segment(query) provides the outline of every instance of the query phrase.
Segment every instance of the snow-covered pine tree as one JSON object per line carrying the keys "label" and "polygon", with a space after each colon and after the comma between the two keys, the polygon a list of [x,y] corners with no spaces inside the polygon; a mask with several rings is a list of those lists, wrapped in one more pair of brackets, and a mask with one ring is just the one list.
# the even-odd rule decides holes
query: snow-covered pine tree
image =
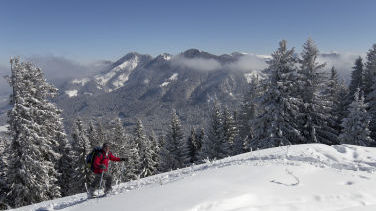
{"label": "snow-covered pine tree", "polygon": [[219,104],[215,103],[211,112],[211,116],[207,136],[206,136],[202,145],[202,151],[201,158],[202,160],[207,159],[220,159],[225,157],[229,154],[227,152],[229,148],[227,143],[224,138],[223,119],[223,114],[221,110],[221,108]]}
{"label": "snow-covered pine tree", "polygon": [[72,148],[74,156],[74,167],[75,173],[73,177],[72,184],[72,193],[78,193],[86,191],[85,183],[87,185],[91,184],[92,177],[91,170],[87,168],[86,163],[86,158],[87,154],[91,152],[92,148],[89,141],[87,137],[87,132],[85,128],[81,119],[77,118],[74,123],[73,128],[72,138],[73,140],[72,144]]}
{"label": "snow-covered pine tree", "polygon": [[60,197],[60,189],[58,185],[58,173],[56,166],[61,156],[59,153],[60,145],[56,139],[56,134],[61,131],[56,131],[56,120],[60,119],[56,112],[56,107],[49,102],[49,98],[55,96],[56,92],[56,88],[46,82],[41,70],[32,64],[28,63],[20,62],[18,58],[13,58],[11,61],[11,75],[9,82],[13,89],[11,100],[12,108],[8,113],[9,132],[11,137],[11,141],[9,149],[9,158],[7,176],[7,180],[10,190],[7,195],[8,201],[13,207],[17,207],[52,199]]}
{"label": "snow-covered pine tree", "polygon": [[[109,141],[111,146],[110,147],[112,153],[116,156],[120,157],[124,157],[127,155],[126,154],[123,147],[125,145],[124,140],[125,142],[125,132],[122,124],[120,119],[118,117],[116,120],[112,121],[112,126],[111,133],[107,135],[109,137],[108,141]],[[124,163],[114,162],[110,162],[109,165],[109,170],[111,173],[115,182],[117,183],[123,180],[124,175],[124,172],[122,172]]]}
{"label": "snow-covered pine tree", "polygon": [[367,60],[365,64],[364,77],[364,94],[366,98],[365,100],[367,100],[364,102],[368,103],[368,95],[373,91],[372,86],[374,85],[376,76],[376,45],[375,43],[369,51],[368,50],[367,57],[366,55]]}
{"label": "snow-covered pine tree", "polygon": [[101,145],[101,143],[98,137],[97,130],[96,121],[94,120],[90,120],[89,125],[87,131],[87,137],[90,143],[90,146],[93,147],[97,146],[100,147]]}
{"label": "snow-covered pine tree", "polygon": [[9,208],[8,205],[8,203],[6,199],[6,194],[9,190],[6,182],[7,178],[6,179],[7,164],[6,160],[8,159],[6,151],[7,153],[6,147],[5,138],[4,138],[0,136],[0,210],[5,210]]}
{"label": "snow-covered pine tree", "polygon": [[143,126],[141,120],[138,120],[134,132],[134,138],[135,138],[134,142],[137,143],[141,163],[140,174],[141,177],[145,177],[153,175],[158,170],[155,168],[156,164],[153,158],[154,153],[152,150],[151,144],[149,140],[146,137]]}
{"label": "snow-covered pine tree", "polygon": [[[329,121],[330,126],[335,129],[337,136],[339,135],[342,129],[341,124],[343,117],[344,119],[345,113],[345,107],[347,96],[347,90],[343,82],[339,80],[339,78],[338,74],[336,70],[333,65],[331,72],[330,77],[327,83],[327,87],[325,91],[325,95],[327,96],[327,100],[332,103],[331,104],[330,109],[330,114],[331,118]],[[339,144],[339,140],[337,137],[335,142],[333,139],[333,144]]]}
{"label": "snow-covered pine tree", "polygon": [[235,147],[235,141],[239,133],[238,129],[233,116],[232,112],[226,107],[225,106],[222,113],[223,121],[223,127],[222,125],[223,131],[224,145],[226,153],[226,156],[233,155],[235,155],[237,153]]}
{"label": "snow-covered pine tree", "polygon": [[369,145],[375,141],[370,137],[370,132],[368,126],[369,126],[370,118],[366,110],[367,104],[364,103],[364,97],[362,93],[360,93],[359,87],[354,94],[354,101],[350,105],[348,109],[349,112],[347,118],[344,119],[342,123],[343,130],[339,137],[342,144],[351,144],[363,146],[371,146]]}
{"label": "snow-covered pine tree", "polygon": [[298,97],[300,97],[303,103],[300,107],[300,110],[302,114],[302,121],[300,130],[305,139],[303,143],[313,143],[336,144],[337,137],[336,130],[333,129],[329,123],[332,118],[330,115],[330,107],[332,102],[328,101],[326,94],[328,93],[323,92],[325,86],[326,78],[322,69],[326,64],[319,64],[317,60],[318,54],[319,52],[312,39],[308,39],[303,46],[302,58],[300,62],[301,66],[298,71],[299,75],[299,84]]}
{"label": "snow-covered pine tree", "polygon": [[160,135],[158,138],[158,144],[160,147],[159,152],[159,156],[158,171],[161,172],[165,172],[170,170],[168,165],[165,165],[169,158],[170,154],[166,146],[166,136],[164,135]]}
{"label": "snow-covered pine tree", "polygon": [[364,89],[366,100],[369,106],[367,109],[371,117],[369,128],[371,132],[371,138],[376,141],[376,44],[374,44],[372,50],[371,48],[367,54],[367,61],[365,67],[365,89]]}
{"label": "snow-covered pine tree", "polygon": [[96,129],[94,134],[96,135],[96,140],[95,138],[93,143],[92,141],[92,147],[97,146],[102,146],[103,144],[103,143],[107,142],[107,135],[106,130],[101,120],[99,118],[96,122]]}
{"label": "snow-covered pine tree", "polygon": [[155,163],[155,167],[156,171],[155,174],[159,173],[158,172],[160,160],[160,152],[161,148],[160,143],[158,140],[157,136],[156,136],[154,131],[152,129],[152,132],[150,136],[149,135],[149,140],[151,144],[151,150],[153,153],[152,159],[153,159]]}
{"label": "snow-covered pine tree", "polygon": [[198,135],[195,128],[193,127],[191,130],[191,132],[187,139],[186,148],[185,156],[187,159],[186,163],[189,165],[192,164],[197,163],[199,160],[199,151],[201,147],[201,143],[199,143],[198,136]]}
{"label": "snow-covered pine tree", "polygon": [[138,148],[137,143],[134,142],[135,138],[131,135],[126,135],[125,138],[125,144],[123,148],[122,146],[122,150],[127,155],[123,157],[127,158],[125,162],[125,166],[126,172],[125,170],[124,180],[127,181],[139,179],[140,175],[140,169],[141,163]]}
{"label": "snow-covered pine tree", "polygon": [[203,160],[207,158],[203,155],[203,149],[202,151],[204,141],[207,137],[206,138],[205,130],[204,128],[200,128],[200,129],[198,132],[197,130],[196,139],[198,147],[198,150],[197,159],[196,163],[200,163]]}
{"label": "snow-covered pine tree", "polygon": [[58,162],[57,168],[59,171],[60,175],[58,179],[60,188],[61,190],[61,194],[64,198],[64,196],[68,196],[74,194],[73,189],[72,182],[74,179],[75,172],[74,157],[72,157],[72,147],[70,142],[68,141],[65,133],[61,133],[61,134],[57,136],[57,139],[61,141],[59,141],[61,145],[61,150],[60,152],[62,155]]}
{"label": "snow-covered pine tree", "polygon": [[243,102],[242,102],[239,114],[238,123],[239,131],[239,135],[238,139],[242,141],[245,140],[250,140],[252,139],[253,129],[251,128],[252,124],[252,122],[257,116],[259,108],[257,107],[257,103],[256,99],[260,96],[261,96],[261,89],[259,83],[259,79],[255,77],[253,77],[250,84],[249,85],[249,90],[244,96]]}
{"label": "snow-covered pine tree", "polygon": [[[370,116],[370,121],[369,128],[371,132],[371,135],[370,135],[373,140],[376,140],[376,83],[374,83],[372,87],[372,92],[370,93],[369,94],[367,98],[368,98],[368,113]],[[372,143],[372,146],[376,146],[376,142]],[[376,82],[376,77],[375,80]]]}
{"label": "snow-covered pine tree", "polygon": [[184,167],[185,165],[185,161],[187,160],[184,156],[185,147],[184,136],[181,124],[178,116],[177,115],[175,110],[173,110],[172,115],[170,126],[169,130],[166,136],[165,143],[161,152],[161,168],[165,171],[171,170]]}
{"label": "snow-covered pine tree", "polygon": [[279,49],[272,54],[272,59],[267,62],[269,66],[265,71],[265,72],[269,77],[261,82],[266,89],[265,93],[259,99],[260,104],[265,110],[260,114],[258,116],[253,123],[254,133],[254,137],[249,145],[251,149],[266,148],[301,143],[303,139],[299,131],[297,120],[300,116],[299,108],[302,101],[295,97],[294,96],[296,86],[296,58],[294,55],[294,49],[288,50],[286,41],[284,40],[279,43]]}
{"label": "snow-covered pine tree", "polygon": [[360,88],[360,90],[364,92],[365,84],[364,85],[365,77],[365,72],[363,66],[363,62],[361,57],[358,57],[355,61],[353,68],[352,74],[351,75],[351,79],[349,87],[349,92],[347,102],[348,100],[347,105],[348,105],[352,103],[354,99],[354,95],[357,89]]}

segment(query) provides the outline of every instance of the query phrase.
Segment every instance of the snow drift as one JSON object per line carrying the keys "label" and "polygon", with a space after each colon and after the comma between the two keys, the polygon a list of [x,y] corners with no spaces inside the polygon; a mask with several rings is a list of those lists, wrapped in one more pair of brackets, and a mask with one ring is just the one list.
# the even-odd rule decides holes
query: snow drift
{"label": "snow drift", "polygon": [[330,146],[319,144],[288,146],[256,151],[216,161],[190,167],[114,186],[114,193],[104,198],[87,200],[85,193],[40,203],[20,208],[15,210],[77,210],[84,211],[107,210],[158,211],[242,211],[292,210],[317,211],[336,210],[347,211],[376,210],[376,149],[349,145]]}

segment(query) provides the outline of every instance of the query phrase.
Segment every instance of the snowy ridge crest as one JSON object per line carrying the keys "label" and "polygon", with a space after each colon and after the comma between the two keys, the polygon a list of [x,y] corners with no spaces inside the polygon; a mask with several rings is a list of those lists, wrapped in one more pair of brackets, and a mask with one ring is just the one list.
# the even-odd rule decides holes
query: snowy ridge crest
{"label": "snowy ridge crest", "polygon": [[111,195],[102,199],[86,201],[85,193],[50,201],[44,202],[17,209],[18,210],[76,210],[89,211],[102,210],[109,207],[116,210],[174,210],[199,211],[252,210],[368,210],[374,210],[376,202],[376,197],[374,188],[376,184],[376,149],[349,145],[330,146],[319,144],[287,146],[256,151],[235,156],[216,161],[209,161],[205,163],[169,172],[114,186],[115,192]]}

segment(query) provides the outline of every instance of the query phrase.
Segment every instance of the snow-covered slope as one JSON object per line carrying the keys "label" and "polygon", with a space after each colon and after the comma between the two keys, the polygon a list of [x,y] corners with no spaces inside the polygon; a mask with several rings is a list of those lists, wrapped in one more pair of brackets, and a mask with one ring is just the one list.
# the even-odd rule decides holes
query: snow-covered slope
{"label": "snow-covered slope", "polygon": [[7,132],[8,130],[8,125],[2,125],[4,126],[0,126],[0,132]]}
{"label": "snow-covered slope", "polygon": [[106,86],[109,81],[112,80],[112,87],[113,85],[115,89],[117,89],[123,86],[126,81],[128,81],[129,77],[133,70],[135,70],[138,65],[139,61],[139,57],[135,54],[136,55],[132,55],[132,57],[126,60],[120,64],[114,67],[109,71],[107,73],[95,76],[95,78],[97,82],[101,87]]}
{"label": "snow-covered slope", "polygon": [[85,194],[80,194],[73,196],[45,202],[18,209],[19,210],[75,210],[84,211],[107,210],[158,211],[245,211],[277,211],[286,210],[319,211],[332,210],[349,211],[376,210],[376,149],[349,145],[329,146],[317,144],[274,148],[252,152],[167,173],[162,174],[123,184],[113,187],[118,192],[104,198],[87,200]]}

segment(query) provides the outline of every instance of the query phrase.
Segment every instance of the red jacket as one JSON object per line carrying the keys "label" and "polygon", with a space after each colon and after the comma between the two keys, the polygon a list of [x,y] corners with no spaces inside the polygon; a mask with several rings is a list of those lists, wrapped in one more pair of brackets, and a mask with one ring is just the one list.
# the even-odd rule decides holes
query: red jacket
{"label": "red jacket", "polygon": [[[97,174],[101,174],[103,171],[107,171],[108,170],[108,166],[109,160],[114,161],[121,161],[120,158],[116,157],[110,152],[108,152],[107,156],[106,154],[102,149],[102,151],[98,153],[98,154],[95,158],[93,164],[94,171],[93,172]],[[102,169],[101,170],[100,165],[104,164],[106,167],[106,169]]]}

